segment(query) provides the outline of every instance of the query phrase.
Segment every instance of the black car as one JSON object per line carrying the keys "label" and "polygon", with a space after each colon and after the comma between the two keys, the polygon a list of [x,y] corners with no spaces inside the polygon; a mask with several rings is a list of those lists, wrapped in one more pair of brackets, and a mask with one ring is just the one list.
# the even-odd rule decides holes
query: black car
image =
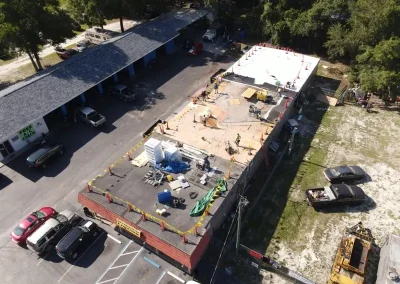
{"label": "black car", "polygon": [[73,228],[60,240],[56,246],[56,251],[58,255],[62,258],[67,260],[76,259],[79,254],[80,253],[87,248],[97,235],[98,235],[99,231],[97,224],[89,220],[83,220],[78,226]]}
{"label": "black car", "polygon": [[57,144],[53,145],[45,146],[37,150],[33,153],[26,159],[28,166],[32,168],[32,167],[37,168],[46,166],[46,162],[53,158],[57,155],[62,155],[64,152],[64,146],[60,144]]}
{"label": "black car", "polygon": [[351,205],[357,205],[363,203],[366,199],[366,195],[363,190],[359,187],[354,185],[340,184],[333,184],[329,186],[309,189],[305,192],[308,203],[316,209],[318,209],[332,206]]}
{"label": "black car", "polygon": [[343,181],[354,180],[359,180],[364,178],[366,174],[364,170],[358,166],[337,166],[339,167],[329,168],[325,169],[324,172],[325,177],[332,183],[343,182]]}

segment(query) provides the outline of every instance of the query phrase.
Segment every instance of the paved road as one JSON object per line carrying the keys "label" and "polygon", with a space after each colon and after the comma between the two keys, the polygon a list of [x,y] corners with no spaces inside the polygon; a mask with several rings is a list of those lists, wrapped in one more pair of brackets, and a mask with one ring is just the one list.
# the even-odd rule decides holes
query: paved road
{"label": "paved road", "polygon": [[[214,55],[206,52],[197,57],[188,57],[183,51],[160,59],[154,67],[137,74],[137,79],[147,87],[139,92],[139,102],[132,104],[126,104],[108,97],[97,100],[95,104],[96,109],[107,117],[108,125],[102,130],[89,128],[85,125],[80,124],[55,132],[57,139],[66,145],[66,153],[45,169],[31,171],[25,164],[24,160],[29,153],[18,158],[6,166],[0,169],[0,172],[12,180],[11,184],[0,190],[0,275],[2,275],[2,283],[27,283],[33,279],[40,279],[35,282],[41,284],[45,276],[37,271],[35,260],[27,256],[27,252],[10,241],[9,234],[21,219],[33,211],[45,205],[53,206],[57,209],[72,208],[78,210],[77,194],[85,185],[89,181],[139,141],[146,125],[150,125],[157,118],[164,118],[168,116],[194,93],[206,84],[210,75],[220,68],[226,68],[230,62],[222,62],[216,63],[212,61]],[[55,269],[60,270],[56,275],[61,277],[70,266],[61,263]],[[65,276],[64,283],[80,283]],[[53,277],[51,272],[46,272],[47,277]],[[106,253],[105,246],[102,255]],[[79,268],[70,268],[75,271]]]}
{"label": "paved road", "polygon": [[[31,64],[31,62],[27,54],[23,53],[18,59],[7,64],[0,66],[0,77],[6,76],[9,77],[9,73],[20,67],[24,65]],[[85,38],[85,34],[84,32],[70,39],[67,39],[64,44],[60,44],[61,47],[66,47],[77,43]],[[43,49],[39,54],[40,57],[44,57],[50,54],[55,52],[53,45],[45,45]],[[104,26],[104,28],[112,31],[121,32],[120,27],[119,21]],[[126,30],[138,24],[139,23],[131,20],[124,20],[124,26]]]}

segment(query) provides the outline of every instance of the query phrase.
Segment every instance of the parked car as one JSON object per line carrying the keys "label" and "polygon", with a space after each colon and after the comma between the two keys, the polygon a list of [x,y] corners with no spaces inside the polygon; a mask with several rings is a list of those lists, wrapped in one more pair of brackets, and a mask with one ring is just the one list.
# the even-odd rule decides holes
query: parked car
{"label": "parked car", "polygon": [[210,77],[210,83],[213,84],[215,82],[219,75],[227,71],[225,70],[227,69],[220,69]]}
{"label": "parked car", "polygon": [[357,205],[363,203],[366,199],[366,195],[360,187],[343,184],[334,184],[324,187],[308,189],[305,193],[308,202],[313,208],[318,209],[332,206],[349,205]]}
{"label": "parked car", "polygon": [[53,208],[49,207],[44,207],[39,210],[32,213],[23,220],[20,223],[13,231],[10,235],[13,241],[18,244],[23,245],[26,243],[26,239],[36,230],[47,220],[55,214],[57,213]]}
{"label": "parked car", "polygon": [[64,60],[68,59],[73,56],[79,53],[79,51],[75,49],[66,49],[58,47],[56,47],[55,50],[56,53],[59,57],[60,58]]}
{"label": "parked car", "polygon": [[136,93],[135,91],[130,89],[126,86],[122,84],[117,84],[110,90],[110,94],[115,96],[119,98],[125,102],[130,102],[136,100]]}
{"label": "parked car", "polygon": [[99,232],[98,226],[94,222],[87,220],[82,220],[80,224],[72,229],[60,240],[56,246],[56,251],[58,255],[62,258],[67,260],[76,259],[81,250],[86,249],[98,234]]}
{"label": "parked car", "polygon": [[46,167],[46,163],[56,156],[57,155],[62,155],[64,152],[64,146],[61,144],[54,144],[52,145],[48,145],[41,148],[37,150],[29,156],[27,157],[26,161],[29,167],[33,168]]}
{"label": "parked car", "polygon": [[102,115],[98,113],[93,109],[89,107],[85,107],[81,109],[79,115],[82,120],[93,127],[97,127],[103,125],[106,121],[105,117]]}
{"label": "parked car", "polygon": [[191,49],[190,49],[188,53],[190,54],[188,55],[196,56],[202,52],[203,51],[203,47],[202,43],[198,42],[196,43],[195,43]]}
{"label": "parked car", "polygon": [[109,40],[114,37],[119,35],[119,33],[113,31],[100,28],[96,27],[86,30],[85,35],[85,39],[94,44],[99,44],[108,40]]}
{"label": "parked car", "polygon": [[366,174],[364,170],[358,166],[337,166],[339,167],[329,168],[325,169],[324,172],[325,177],[332,183],[336,183],[351,180],[359,180],[364,178]]}
{"label": "parked car", "polygon": [[92,44],[89,40],[83,40],[79,42],[76,45],[76,50],[80,52],[82,52],[93,45]]}
{"label": "parked car", "polygon": [[39,228],[31,235],[26,239],[27,247],[35,253],[39,255],[52,249],[58,242],[61,238],[69,232],[71,228],[77,225],[82,218],[77,215],[69,210],[65,210],[60,213],[55,215],[51,218],[44,222],[44,224]]}
{"label": "parked car", "polygon": [[214,41],[217,35],[217,33],[216,29],[208,29],[204,35],[203,36],[203,40],[210,41]]}

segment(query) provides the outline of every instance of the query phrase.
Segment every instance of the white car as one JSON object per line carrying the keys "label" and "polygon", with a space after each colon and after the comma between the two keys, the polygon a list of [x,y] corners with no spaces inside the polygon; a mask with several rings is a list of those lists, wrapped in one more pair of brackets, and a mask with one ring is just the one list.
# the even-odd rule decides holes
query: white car
{"label": "white car", "polygon": [[76,44],[76,48],[75,49],[80,52],[82,52],[91,46],[93,45],[89,42],[91,41],[85,40],[83,40],[81,41]]}
{"label": "white car", "polygon": [[207,30],[205,34],[203,36],[203,40],[212,41],[214,41],[217,35],[217,31],[214,29],[211,29]]}

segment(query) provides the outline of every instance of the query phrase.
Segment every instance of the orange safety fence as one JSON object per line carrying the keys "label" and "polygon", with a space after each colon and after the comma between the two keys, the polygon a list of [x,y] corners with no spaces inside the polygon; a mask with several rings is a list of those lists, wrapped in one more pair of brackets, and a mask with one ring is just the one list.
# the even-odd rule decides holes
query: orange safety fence
{"label": "orange safety fence", "polygon": [[[142,215],[144,220],[148,219],[149,220],[160,225],[160,227],[175,233],[183,237],[185,239],[186,234],[192,234],[197,235],[197,228],[203,225],[204,219],[207,215],[213,203],[209,203],[207,207],[201,216],[198,222],[190,229],[186,231],[182,231],[169,224],[165,221],[153,216],[147,212],[135,206],[128,201],[122,199],[106,191],[95,186],[93,182],[98,178],[103,176],[100,174],[88,183],[87,188],[89,193],[93,192],[93,188],[98,191],[109,200],[110,204],[111,202],[118,201],[127,206],[130,212],[135,212]],[[128,157],[131,159],[130,155],[136,151],[156,130],[156,127],[154,127],[153,131],[148,134],[143,139],[134,146],[122,157],[112,164],[106,169],[105,168],[104,173],[108,172],[112,175],[112,169],[118,164]],[[225,181],[230,178],[230,174],[234,164],[235,164],[235,160],[234,156],[232,156],[229,168],[227,173],[223,179]],[[184,112],[173,120],[171,121],[180,121],[183,117],[186,114],[191,110],[189,109]]]}

